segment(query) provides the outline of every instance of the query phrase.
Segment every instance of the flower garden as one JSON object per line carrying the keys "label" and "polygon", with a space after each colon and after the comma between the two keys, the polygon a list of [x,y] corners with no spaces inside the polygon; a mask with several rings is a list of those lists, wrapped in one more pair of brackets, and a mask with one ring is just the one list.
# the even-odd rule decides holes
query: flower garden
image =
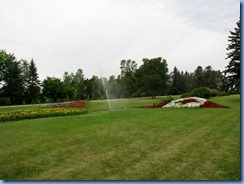
{"label": "flower garden", "polygon": [[195,97],[190,97],[188,98],[183,98],[175,100],[169,101],[171,102],[166,102],[158,104],[155,104],[147,106],[140,106],[137,108],[228,108],[227,106],[223,106],[207,100],[203,98]]}
{"label": "flower garden", "polygon": [[[87,113],[85,101],[79,100],[76,101],[68,102],[64,102],[48,104],[46,107],[41,107],[40,109],[30,110],[21,110],[5,112],[0,113],[0,122],[13,121],[21,120],[26,119],[42,118],[47,117],[64,116],[77,115]],[[214,103],[203,98],[195,97],[191,97],[187,98],[183,98],[175,100],[170,99],[170,100],[162,102],[162,103],[145,106],[139,106],[136,108],[229,108],[226,106],[224,106]]]}
{"label": "flower garden", "polygon": [[0,122],[13,121],[27,119],[42,118],[47,117],[66,116],[76,115],[83,114],[87,112],[85,108],[85,102],[83,101],[73,101],[75,102],[61,103],[49,104],[48,107],[40,108],[42,109],[28,110],[23,110],[13,111],[2,113],[0,113]]}
{"label": "flower garden", "polygon": [[58,107],[73,108],[79,108],[84,109],[86,108],[85,103],[85,101],[81,100],[76,100],[78,101],[67,102],[53,103],[46,106],[51,107]]}

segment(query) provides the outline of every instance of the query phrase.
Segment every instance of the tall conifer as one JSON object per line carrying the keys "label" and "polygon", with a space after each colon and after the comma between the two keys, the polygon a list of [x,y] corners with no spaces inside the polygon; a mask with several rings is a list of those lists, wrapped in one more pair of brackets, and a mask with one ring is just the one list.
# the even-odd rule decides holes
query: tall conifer
{"label": "tall conifer", "polygon": [[228,38],[229,43],[227,48],[226,48],[228,52],[227,53],[227,58],[225,59],[230,59],[228,66],[226,67],[225,74],[227,74],[228,84],[229,89],[236,92],[240,92],[240,20],[236,23],[238,27],[234,28],[234,31],[230,31],[230,35]]}

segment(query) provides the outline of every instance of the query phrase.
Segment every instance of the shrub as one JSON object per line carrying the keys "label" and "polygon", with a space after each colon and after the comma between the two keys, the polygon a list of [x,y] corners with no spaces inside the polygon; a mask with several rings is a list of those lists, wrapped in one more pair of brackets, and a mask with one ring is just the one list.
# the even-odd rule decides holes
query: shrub
{"label": "shrub", "polygon": [[9,98],[1,97],[0,100],[0,106],[4,106],[12,104],[11,103]]}
{"label": "shrub", "polygon": [[159,103],[162,104],[170,102],[175,99],[171,96],[169,96],[163,99],[161,99]]}
{"label": "shrub", "polygon": [[211,97],[214,97],[218,95],[219,91],[216,89],[210,89],[211,95]]}
{"label": "shrub", "polygon": [[211,96],[211,92],[209,88],[205,87],[201,87],[199,88],[193,89],[191,92],[191,96],[194,96],[202,98],[210,98]]}
{"label": "shrub", "polygon": [[229,94],[223,91],[219,92],[218,92],[217,96],[228,96]]}
{"label": "shrub", "polygon": [[191,97],[191,93],[185,93],[181,95],[181,98],[186,98]]}

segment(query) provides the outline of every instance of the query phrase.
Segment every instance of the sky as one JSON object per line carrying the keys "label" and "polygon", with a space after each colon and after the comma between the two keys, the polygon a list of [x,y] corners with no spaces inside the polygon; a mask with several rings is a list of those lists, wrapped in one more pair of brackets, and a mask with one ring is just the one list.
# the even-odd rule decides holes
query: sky
{"label": "sky", "polygon": [[65,71],[74,73],[80,68],[82,69],[85,77],[90,78],[94,75],[101,77],[108,77],[112,75],[116,76],[120,74],[120,61],[124,59],[130,59],[135,61],[140,67],[143,58],[152,58],[161,57],[167,60],[169,71],[172,71],[175,66],[180,70],[192,72],[199,66],[205,67],[211,65],[214,70],[219,70],[223,71],[228,64],[228,60],[226,60],[226,49],[228,42],[229,31],[233,31],[240,16],[240,0],[205,0],[20,0],[2,0],[0,8],[0,49],[5,50],[9,53],[13,53],[18,60],[23,59],[29,61],[33,58],[37,67],[40,79],[43,80],[48,76],[62,78]]}

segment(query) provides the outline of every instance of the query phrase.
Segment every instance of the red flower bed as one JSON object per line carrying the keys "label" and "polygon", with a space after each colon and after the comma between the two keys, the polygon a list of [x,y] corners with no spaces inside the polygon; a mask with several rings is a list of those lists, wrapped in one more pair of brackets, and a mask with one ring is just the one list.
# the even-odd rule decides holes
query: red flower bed
{"label": "red flower bed", "polygon": [[204,104],[200,105],[200,108],[229,108],[226,106],[219,105],[217,104],[209,101],[205,101],[207,102],[204,102]]}
{"label": "red flower bed", "polygon": [[180,103],[185,104],[193,102],[199,102],[195,99],[186,99],[181,101],[180,102]]}
{"label": "red flower bed", "polygon": [[85,109],[86,105],[85,106],[85,101],[79,100],[75,101],[66,103],[61,103],[57,104],[57,107],[61,107],[72,108],[80,108]]}

